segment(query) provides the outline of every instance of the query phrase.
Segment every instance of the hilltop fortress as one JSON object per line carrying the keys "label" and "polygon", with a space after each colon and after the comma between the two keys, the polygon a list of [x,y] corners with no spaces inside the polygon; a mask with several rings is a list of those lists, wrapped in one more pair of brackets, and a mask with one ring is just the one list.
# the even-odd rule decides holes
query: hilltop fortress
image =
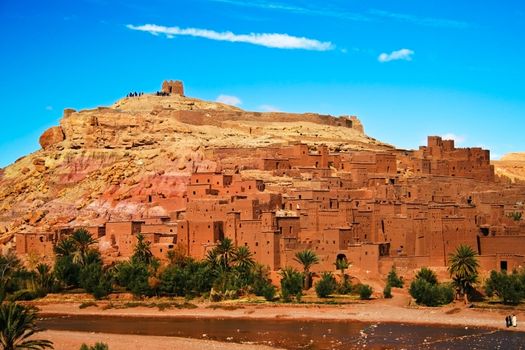
{"label": "hilltop fortress", "polygon": [[98,241],[99,247],[106,260],[118,260],[131,256],[137,233],[143,233],[158,258],[165,259],[169,250],[178,249],[195,258],[204,258],[220,239],[229,238],[237,245],[249,246],[257,261],[275,271],[285,266],[296,266],[293,254],[306,248],[314,250],[322,260],[314,271],[334,271],[336,259],[348,259],[357,273],[379,276],[388,272],[393,265],[408,271],[423,266],[446,267],[448,256],[460,244],[467,244],[480,254],[482,270],[514,269],[525,264],[525,221],[519,219],[524,211],[525,187],[496,176],[489,151],[478,148],[456,148],[453,141],[430,135],[427,145],[413,151],[397,149],[366,136],[361,122],[354,116],[335,117],[315,114],[267,113],[247,112],[235,107],[185,97],[182,82],[162,83],[163,96],[146,94],[122,99],[111,107],[85,111],[66,110],[59,126],[47,130],[40,140],[43,149],[18,161],[0,172],[0,233],[5,249],[15,249],[20,256],[31,254],[51,260],[56,242],[78,227],[86,227]]}

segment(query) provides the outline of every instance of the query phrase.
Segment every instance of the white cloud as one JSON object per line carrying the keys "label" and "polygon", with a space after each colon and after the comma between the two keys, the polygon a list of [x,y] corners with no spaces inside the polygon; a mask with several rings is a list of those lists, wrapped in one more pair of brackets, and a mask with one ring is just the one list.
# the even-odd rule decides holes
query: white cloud
{"label": "white cloud", "polygon": [[415,53],[413,50],[402,48],[404,49],[396,50],[398,51],[393,51],[389,54],[385,53],[381,53],[378,57],[379,62],[383,62],[381,63],[398,60],[402,60],[411,61],[412,57]]}
{"label": "white cloud", "polygon": [[284,49],[299,49],[321,51],[333,50],[335,46],[330,42],[324,42],[309,38],[292,36],[287,34],[275,33],[260,33],[238,34],[229,31],[225,32],[218,32],[211,30],[195,28],[189,28],[169,27],[152,24],[147,24],[139,26],[128,24],[127,28],[133,30],[148,32],[153,35],[165,34],[169,39],[177,35],[184,36],[188,36],[204,38],[212,40],[247,43],[266,47]]}
{"label": "white cloud", "polygon": [[267,104],[259,106],[259,109],[264,112],[281,112],[281,110],[280,109],[276,107],[271,105],[265,105]]}
{"label": "white cloud", "polygon": [[442,139],[449,140],[454,140],[456,144],[461,144],[465,142],[466,138],[465,136],[455,135],[457,134],[451,133],[446,133],[446,134],[441,135]]}
{"label": "white cloud", "polygon": [[242,104],[242,102],[238,97],[234,96],[226,95],[222,94],[217,97],[216,102],[218,102],[230,105],[237,106],[241,104]]}
{"label": "white cloud", "polygon": [[46,105],[45,110],[50,111],[54,110],[53,109],[53,107],[51,106],[47,106]]}

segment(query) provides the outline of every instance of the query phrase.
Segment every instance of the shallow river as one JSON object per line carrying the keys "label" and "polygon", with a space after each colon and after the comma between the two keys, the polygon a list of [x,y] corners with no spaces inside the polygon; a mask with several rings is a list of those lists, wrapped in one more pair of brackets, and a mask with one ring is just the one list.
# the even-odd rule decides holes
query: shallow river
{"label": "shallow river", "polygon": [[201,318],[148,318],[88,316],[66,316],[62,317],[45,317],[39,321],[39,326],[47,329],[58,330],[127,334],[187,337],[191,338],[209,339],[227,342],[264,344],[287,349],[458,349],[525,349],[525,333],[489,330],[480,328],[467,328],[411,325],[407,324],[315,321],[215,319]]}

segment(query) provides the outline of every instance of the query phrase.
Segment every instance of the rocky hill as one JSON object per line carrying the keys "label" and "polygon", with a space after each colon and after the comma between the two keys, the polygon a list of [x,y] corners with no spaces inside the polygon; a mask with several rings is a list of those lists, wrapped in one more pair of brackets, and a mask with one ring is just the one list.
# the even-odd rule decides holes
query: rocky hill
{"label": "rocky hill", "polygon": [[525,182],[525,153],[509,153],[501,158],[499,161],[493,161],[495,168],[496,174],[500,176],[505,177],[513,181],[521,181]]}
{"label": "rocky hill", "polygon": [[0,239],[5,243],[17,232],[43,231],[61,225],[82,225],[162,213],[153,213],[145,202],[148,196],[167,198],[182,196],[191,171],[213,171],[228,166],[238,171],[250,166],[250,158],[233,151],[230,156],[217,157],[213,150],[245,150],[300,141],[310,145],[325,144],[334,149],[384,150],[393,148],[365,135],[358,117],[336,117],[314,114],[268,113],[248,112],[232,106],[190,98],[176,93],[154,94],[122,98],[111,106],[79,111],[66,109],[59,125],[46,130],[40,138],[41,150],[20,159],[0,171]]}

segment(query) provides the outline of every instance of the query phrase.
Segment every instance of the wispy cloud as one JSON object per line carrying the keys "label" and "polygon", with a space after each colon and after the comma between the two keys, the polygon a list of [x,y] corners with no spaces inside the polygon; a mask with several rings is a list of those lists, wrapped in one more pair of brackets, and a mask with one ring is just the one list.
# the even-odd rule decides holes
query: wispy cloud
{"label": "wispy cloud", "polygon": [[378,61],[383,63],[398,60],[402,60],[411,61],[412,57],[415,53],[415,52],[409,49],[404,48],[396,51],[392,51],[391,53],[381,53],[378,57]]}
{"label": "wispy cloud", "polygon": [[328,17],[356,21],[375,21],[388,19],[403,22],[413,23],[424,26],[442,27],[463,28],[470,27],[469,23],[462,21],[438,18],[418,16],[410,14],[398,13],[375,9],[371,9],[365,12],[353,12],[342,9],[344,8],[304,6],[292,5],[274,1],[262,0],[249,1],[241,0],[207,0],[212,2],[228,4],[238,6],[283,11],[295,14]]}
{"label": "wispy cloud", "polygon": [[281,11],[290,13],[302,15],[319,16],[332,17],[357,21],[367,21],[371,19],[363,14],[340,10],[334,10],[323,8],[300,6],[265,0],[248,1],[240,0],[207,0],[211,2],[221,3],[244,7],[256,8]]}
{"label": "wispy cloud", "polygon": [[49,105],[45,107],[45,110],[49,111],[53,111],[53,107]]}
{"label": "wispy cloud", "polygon": [[264,112],[280,112],[282,111],[278,108],[274,106],[265,104],[260,106],[259,105],[258,109]]}
{"label": "wispy cloud", "polygon": [[335,46],[330,42],[324,42],[304,37],[293,36],[288,34],[274,33],[260,33],[238,34],[229,31],[225,32],[219,32],[207,29],[189,28],[169,27],[152,24],[148,24],[137,26],[129,24],[126,27],[133,30],[148,32],[154,35],[165,34],[169,39],[178,36],[188,36],[204,38],[212,40],[252,44],[271,48],[288,49],[299,49],[321,51],[332,50]]}
{"label": "wispy cloud", "polygon": [[438,18],[417,16],[409,14],[397,13],[374,9],[369,10],[369,12],[372,15],[379,17],[392,19],[400,21],[412,23],[424,26],[435,27],[461,28],[465,28],[469,27],[469,23],[461,21]]}
{"label": "wispy cloud", "polygon": [[242,102],[239,97],[234,96],[221,94],[216,98],[216,102],[218,102],[230,105],[237,106],[243,103]]}

